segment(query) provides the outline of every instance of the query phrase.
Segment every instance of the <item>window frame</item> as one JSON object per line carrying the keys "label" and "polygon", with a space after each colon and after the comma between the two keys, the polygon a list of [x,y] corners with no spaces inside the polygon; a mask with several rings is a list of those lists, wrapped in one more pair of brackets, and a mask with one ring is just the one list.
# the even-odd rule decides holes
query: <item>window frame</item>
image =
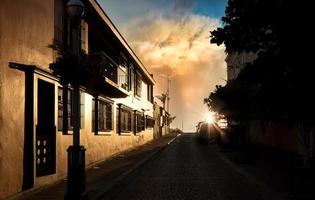
{"label": "window frame", "polygon": [[145,126],[146,124],[146,129],[153,129],[154,128],[155,122],[154,118],[148,115],[147,114],[145,119],[146,121]]}
{"label": "window frame", "polygon": [[142,76],[140,72],[138,71],[136,71],[135,76],[135,93],[134,91],[135,96],[140,97],[141,97],[142,93]]}
{"label": "window frame", "polygon": [[136,134],[142,132],[144,129],[145,131],[145,121],[144,112],[142,112],[135,110],[134,113],[134,133]]}
{"label": "window frame", "polygon": [[152,103],[153,103],[153,85],[151,84],[147,84],[147,100]]}
{"label": "window frame", "polygon": [[121,51],[119,58],[119,65],[124,68],[127,69],[128,65],[128,60],[124,53],[122,52]]}
{"label": "window frame", "polygon": [[[117,119],[116,123],[117,131],[118,134],[126,133],[130,133],[133,132],[133,113],[132,109],[122,104],[119,104],[117,108]],[[120,129],[119,127],[120,124]]]}
{"label": "window frame", "polygon": [[135,86],[135,77],[134,66],[131,62],[129,65],[128,74],[128,78],[129,84],[128,82],[129,87],[129,91],[133,91],[135,90],[134,86],[135,88],[134,84]]}
{"label": "window frame", "polygon": [[[58,96],[57,107],[57,115],[58,113],[57,120],[57,128],[58,132],[63,132],[63,135],[73,135],[73,90],[71,87],[67,87],[67,115],[67,121],[68,126],[67,126],[65,131],[63,126],[64,118],[64,98],[64,89],[62,86],[58,86],[57,92]],[[85,127],[85,94],[83,90],[80,90],[80,129],[84,129]]]}
{"label": "window frame", "polygon": [[[95,134],[95,135],[99,135],[103,133],[101,132],[107,132],[105,133],[112,132],[113,130],[113,102],[109,100],[101,98],[93,98],[92,101],[92,113],[91,111],[92,116],[91,120],[92,124],[91,129],[92,127],[92,132],[96,133]],[[98,108],[97,113],[97,123],[98,127],[97,130],[95,129],[96,121],[95,121],[96,101],[98,103],[97,108]]]}

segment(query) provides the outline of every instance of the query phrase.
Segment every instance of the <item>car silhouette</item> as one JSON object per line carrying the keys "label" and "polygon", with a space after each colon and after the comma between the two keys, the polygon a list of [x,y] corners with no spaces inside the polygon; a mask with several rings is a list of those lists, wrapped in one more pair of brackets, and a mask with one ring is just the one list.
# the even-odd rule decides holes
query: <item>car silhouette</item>
{"label": "car silhouette", "polygon": [[201,144],[206,144],[214,142],[219,139],[219,135],[216,127],[216,123],[199,122],[197,126],[196,127],[196,141]]}

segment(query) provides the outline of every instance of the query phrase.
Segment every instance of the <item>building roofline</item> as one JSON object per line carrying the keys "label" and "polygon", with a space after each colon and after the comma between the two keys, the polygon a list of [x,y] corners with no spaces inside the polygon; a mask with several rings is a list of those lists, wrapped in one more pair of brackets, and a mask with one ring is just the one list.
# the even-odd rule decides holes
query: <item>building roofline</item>
{"label": "building roofline", "polygon": [[98,0],[85,0],[88,1],[90,3],[98,14],[109,27],[114,34],[121,43],[125,48],[131,56],[140,67],[142,71],[146,76],[149,81],[153,84],[157,83],[156,82],[147,69],[138,57],[118,30],[117,28],[105,12],[97,1]]}

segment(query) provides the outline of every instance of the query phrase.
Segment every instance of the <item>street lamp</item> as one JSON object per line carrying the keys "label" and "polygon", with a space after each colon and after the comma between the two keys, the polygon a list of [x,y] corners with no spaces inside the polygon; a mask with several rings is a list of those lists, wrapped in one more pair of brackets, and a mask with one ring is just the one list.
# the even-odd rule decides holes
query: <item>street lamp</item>
{"label": "street lamp", "polygon": [[78,56],[79,56],[81,47],[80,48],[81,38],[80,39],[81,31],[81,19],[84,13],[85,8],[84,6],[80,0],[69,0],[67,4],[66,5],[66,9],[69,19],[70,17],[69,23],[70,21],[70,29],[71,29],[69,33],[70,39],[70,47],[73,52],[74,53]]}
{"label": "street lamp", "polygon": [[84,12],[85,7],[84,7],[83,3],[79,0],[69,0],[69,1],[66,5],[66,10],[69,17],[80,18],[81,18]]}
{"label": "street lamp", "polygon": [[[72,80],[73,92],[73,103],[72,107],[73,113],[73,145],[68,147],[68,167],[67,186],[67,190],[65,195],[65,199],[76,199],[80,200],[86,198],[85,187],[85,150],[84,146],[80,146],[80,101],[79,80]],[[79,59],[80,55],[80,45],[81,21],[84,11],[84,6],[80,0],[69,0],[66,5],[66,9],[67,13],[70,18],[70,25],[71,29],[69,33],[71,38],[74,43],[72,46],[72,50]]]}

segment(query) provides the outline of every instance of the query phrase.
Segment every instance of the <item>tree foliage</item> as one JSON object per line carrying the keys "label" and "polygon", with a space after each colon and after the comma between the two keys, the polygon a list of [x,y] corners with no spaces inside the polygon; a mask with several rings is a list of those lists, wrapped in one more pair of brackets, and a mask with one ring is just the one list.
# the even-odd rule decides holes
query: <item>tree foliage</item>
{"label": "tree foliage", "polygon": [[57,58],[55,62],[50,64],[50,68],[54,74],[60,78],[62,84],[77,84],[86,87],[86,91],[93,95],[97,95],[103,92],[102,88],[104,83],[105,69],[108,64],[108,59],[104,53],[100,52],[94,52],[90,54],[85,54],[87,53],[82,52],[78,55],[74,54],[72,51],[58,47],[59,46],[52,46],[52,48],[57,51],[60,56]]}
{"label": "tree foliage", "polygon": [[258,119],[268,121],[279,121],[289,123],[298,124],[303,123],[314,124],[315,99],[312,94],[315,90],[314,75],[314,66],[309,62],[313,52],[308,49],[313,46],[313,32],[310,27],[311,21],[311,6],[305,0],[298,3],[289,1],[279,0],[229,0],[226,10],[225,15],[222,19],[224,26],[211,32],[211,42],[220,45],[225,44],[227,53],[242,52],[254,52],[258,54],[258,58],[253,63],[246,65],[235,80],[229,80],[225,86],[217,86],[216,90],[205,99],[205,103],[212,109],[236,120],[245,120]]}
{"label": "tree foliage", "polygon": [[57,52],[59,56],[56,58],[55,62],[51,63],[49,67],[56,76],[60,77],[62,83],[73,83],[75,82],[82,85],[85,82],[88,62],[88,55],[84,53],[80,53],[80,55],[77,55],[70,50],[69,49],[60,47],[56,45],[51,45],[50,48],[51,48]]}

